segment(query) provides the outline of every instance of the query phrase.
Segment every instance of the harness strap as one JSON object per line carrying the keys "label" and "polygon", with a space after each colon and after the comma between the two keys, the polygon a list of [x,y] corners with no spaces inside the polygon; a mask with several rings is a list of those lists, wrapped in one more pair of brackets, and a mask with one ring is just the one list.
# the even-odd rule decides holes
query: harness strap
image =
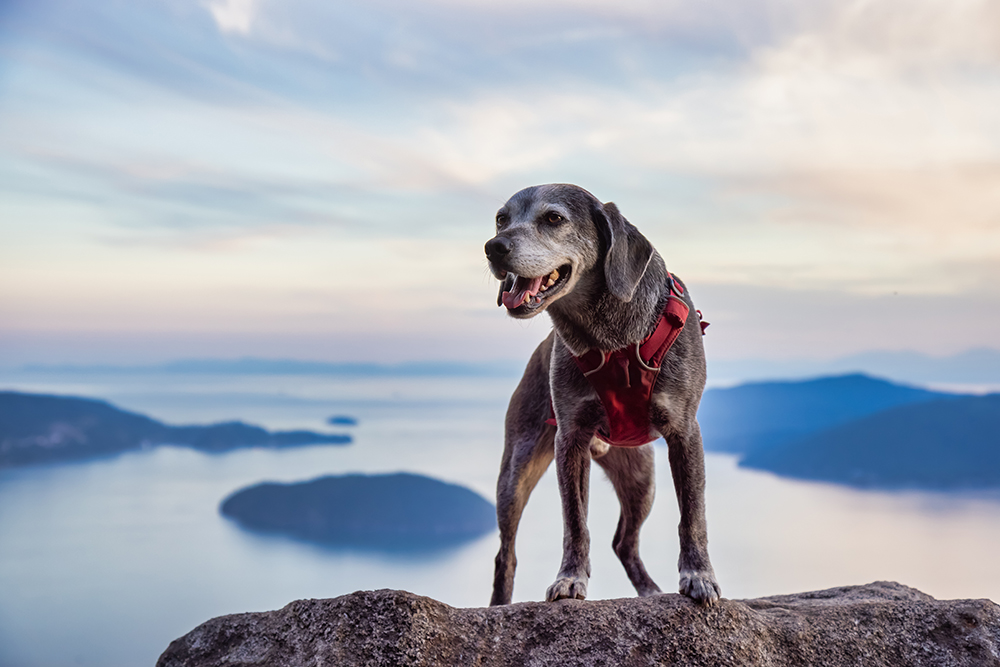
{"label": "harness strap", "polygon": [[[638,345],[639,359],[646,368],[658,371],[660,363],[682,331],[689,312],[689,306],[680,298],[685,291],[668,271],[668,284],[670,291],[667,303],[661,314],[654,331]],[[604,351],[594,348],[574,359],[584,375],[588,376],[600,370],[618,350],[612,351]]]}
{"label": "harness strap", "polygon": [[656,328],[650,335],[639,347],[640,358],[645,365],[659,369],[660,362],[682,331],[689,312],[689,306],[677,296],[670,294],[667,304],[661,315]]}
{"label": "harness strap", "polygon": [[598,437],[615,446],[638,446],[648,443],[657,437],[651,430],[649,418],[649,401],[659,373],[662,360],[682,331],[690,309],[682,297],[684,288],[668,273],[668,287],[670,292],[665,306],[652,333],[643,341],[618,350],[604,351],[593,349],[573,359],[598,394],[607,415],[610,433],[598,432]]}

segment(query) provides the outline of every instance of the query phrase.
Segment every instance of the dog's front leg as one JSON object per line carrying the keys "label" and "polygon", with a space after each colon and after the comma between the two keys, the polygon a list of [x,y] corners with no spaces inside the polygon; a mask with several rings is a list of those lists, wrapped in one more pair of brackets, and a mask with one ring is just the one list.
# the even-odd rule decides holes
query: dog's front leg
{"label": "dog's front leg", "polygon": [[674,432],[665,434],[668,445],[668,455],[680,512],[679,536],[680,542],[679,570],[680,574],[679,591],[697,602],[710,605],[720,598],[721,591],[709,558],[705,501],[705,470],[701,436],[699,426],[695,422],[687,433]]}
{"label": "dog's front leg", "polygon": [[589,556],[590,539],[587,525],[590,461],[590,441],[593,433],[576,430],[566,433],[561,428],[557,433],[555,443],[555,457],[558,483],[562,504],[564,530],[562,563],[557,579],[546,591],[546,601],[552,601],[568,598],[585,599],[591,570]]}

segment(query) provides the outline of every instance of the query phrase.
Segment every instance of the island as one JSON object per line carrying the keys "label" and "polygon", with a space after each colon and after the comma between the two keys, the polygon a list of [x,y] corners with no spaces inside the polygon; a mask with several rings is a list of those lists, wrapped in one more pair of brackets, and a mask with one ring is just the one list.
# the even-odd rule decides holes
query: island
{"label": "island", "polygon": [[204,425],[171,426],[141,414],[120,409],[105,401],[89,398],[0,391],[0,467],[88,459],[162,445],[184,446],[207,452],[223,452],[246,447],[278,448],[320,444],[331,445],[345,445],[351,442],[350,435],[335,433],[319,433],[303,430],[271,432],[258,426],[236,421]]}
{"label": "island", "polygon": [[739,464],[744,467],[760,469],[801,479],[835,482],[856,487],[885,489],[980,490],[1000,488],[1000,393],[982,396],[960,396],[931,402],[900,406],[771,447],[750,451]]}
{"label": "island", "polygon": [[982,396],[936,392],[859,374],[794,381],[760,382],[707,391],[698,414],[706,450],[738,454],[740,466],[805,480],[830,482],[860,488],[887,490],[910,489],[942,491],[960,491],[1000,489],[1000,393]]}
{"label": "island", "polygon": [[236,491],[221,503],[220,512],[244,528],[255,532],[284,536],[328,546],[387,551],[433,550],[458,545],[491,532],[496,528],[495,508],[489,501],[466,487],[411,473],[370,475],[354,474],[327,476],[305,482],[289,483],[265,482]]}
{"label": "island", "polygon": [[328,424],[336,426],[357,426],[358,420],[353,417],[345,415],[333,415],[326,420]]}
{"label": "island", "polygon": [[844,424],[898,406],[922,403],[949,398],[953,395],[900,384],[858,373],[791,381],[752,382],[728,388],[714,388],[705,392],[698,415],[706,450],[744,454],[748,452],[776,446],[824,429]]}

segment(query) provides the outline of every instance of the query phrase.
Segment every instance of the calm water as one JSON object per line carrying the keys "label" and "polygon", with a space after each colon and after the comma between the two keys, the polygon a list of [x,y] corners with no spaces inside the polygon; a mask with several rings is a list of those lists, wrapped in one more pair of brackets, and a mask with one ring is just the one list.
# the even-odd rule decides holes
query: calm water
{"label": "calm water", "polygon": [[[297,598],[336,596],[359,589],[402,588],[458,606],[480,606],[488,602],[497,534],[437,556],[420,558],[329,550],[243,532],[217,514],[220,500],[237,488],[263,480],[303,480],[329,473],[411,471],[465,484],[491,499],[501,451],[503,410],[516,378],[400,378],[354,379],[296,377],[116,376],[79,378],[7,375],[1,387],[105,397],[121,406],[178,424],[238,418],[271,427],[322,429],[330,414],[358,416],[354,445],[277,451],[245,450],[214,456],[177,448],[162,448],[93,462],[0,471],[0,665],[20,667],[74,665],[127,666],[152,665],[169,642],[214,615],[277,608]],[[1000,601],[1000,570],[994,566],[1000,546],[1000,497],[860,492],[829,485],[796,482],[738,468],[731,457],[710,455],[707,460],[711,553],[726,597],[742,598],[893,579],[942,598],[987,597]],[[554,472],[550,470],[531,499],[520,530],[515,600],[539,599],[559,568],[561,526]],[[618,514],[613,491],[596,467],[591,491],[592,599],[634,594],[609,546]],[[666,591],[676,585],[676,511],[664,449],[657,447],[660,496],[643,535],[642,551],[649,571]]]}

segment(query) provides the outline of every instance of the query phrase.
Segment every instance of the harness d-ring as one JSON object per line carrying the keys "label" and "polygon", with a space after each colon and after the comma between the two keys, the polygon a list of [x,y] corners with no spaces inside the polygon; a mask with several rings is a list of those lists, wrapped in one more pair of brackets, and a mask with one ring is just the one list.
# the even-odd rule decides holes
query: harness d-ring
{"label": "harness d-ring", "polygon": [[635,354],[638,362],[642,368],[646,370],[655,372],[659,370],[659,367],[652,367],[648,365],[642,357],[640,351],[640,347],[641,343],[637,342],[634,344]]}

